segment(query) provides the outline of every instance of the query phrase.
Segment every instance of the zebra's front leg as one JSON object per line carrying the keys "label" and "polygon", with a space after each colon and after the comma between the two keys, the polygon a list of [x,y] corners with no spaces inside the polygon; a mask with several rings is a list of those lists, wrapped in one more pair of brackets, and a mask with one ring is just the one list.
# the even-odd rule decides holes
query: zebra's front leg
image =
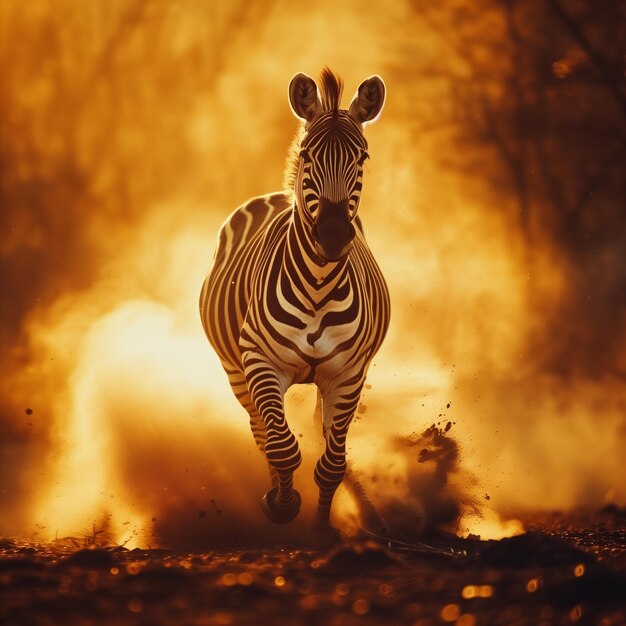
{"label": "zebra's front leg", "polygon": [[[227,370],[228,376],[231,387],[235,396],[248,413],[250,418],[250,427],[257,447],[266,459],[265,454],[265,446],[267,438],[265,424],[261,416],[258,412],[253,402],[249,392],[247,382],[243,373],[238,370]],[[268,467],[272,486],[278,486],[278,477],[273,467],[268,462]]]}
{"label": "zebra's front leg", "polygon": [[246,379],[250,395],[258,412],[261,416],[265,425],[266,440],[264,450],[268,462],[277,480],[275,485],[262,497],[262,511],[274,523],[283,524],[291,522],[299,514],[301,503],[301,496],[293,487],[293,473],[301,465],[301,456],[298,444],[286,421],[284,413],[284,394],[287,386],[272,365],[262,357],[255,353],[247,352],[243,358]]}
{"label": "zebra's front leg", "polygon": [[330,522],[330,512],[335,492],[343,480],[346,472],[346,442],[348,430],[359,401],[362,383],[353,388],[345,391],[339,395],[331,394],[323,399],[323,427],[326,444],[325,451],[316,464],[314,475],[315,481],[319,489],[319,498],[316,514],[313,525],[313,529],[326,535],[334,532]]}

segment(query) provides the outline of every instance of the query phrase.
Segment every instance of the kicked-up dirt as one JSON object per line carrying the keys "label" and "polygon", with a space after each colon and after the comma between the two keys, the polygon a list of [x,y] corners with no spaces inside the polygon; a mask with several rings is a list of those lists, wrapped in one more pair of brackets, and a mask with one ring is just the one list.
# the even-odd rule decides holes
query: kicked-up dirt
{"label": "kicked-up dirt", "polygon": [[592,624],[602,626],[626,625],[626,511],[610,505],[598,513],[535,515],[524,520],[528,533],[498,542],[440,536],[424,538],[413,544],[365,535],[328,549],[316,549],[299,546],[265,546],[178,550],[128,550],[122,547],[78,547],[67,541],[37,546],[6,538],[1,544],[0,575],[0,623],[4,626],[122,626],[139,624],[149,626],[307,625],[400,625],[423,626],[448,623],[463,626]]}

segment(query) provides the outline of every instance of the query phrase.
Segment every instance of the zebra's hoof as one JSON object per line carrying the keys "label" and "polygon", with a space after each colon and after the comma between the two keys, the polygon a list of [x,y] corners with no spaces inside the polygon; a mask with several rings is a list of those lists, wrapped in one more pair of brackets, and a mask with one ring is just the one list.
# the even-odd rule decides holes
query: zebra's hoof
{"label": "zebra's hoof", "polygon": [[281,507],[276,504],[276,499],[278,492],[278,487],[274,487],[267,492],[262,498],[261,503],[263,512],[269,520],[277,524],[287,524],[294,520],[297,516],[301,507],[301,497],[298,491],[293,490],[295,500],[293,506],[286,508]]}

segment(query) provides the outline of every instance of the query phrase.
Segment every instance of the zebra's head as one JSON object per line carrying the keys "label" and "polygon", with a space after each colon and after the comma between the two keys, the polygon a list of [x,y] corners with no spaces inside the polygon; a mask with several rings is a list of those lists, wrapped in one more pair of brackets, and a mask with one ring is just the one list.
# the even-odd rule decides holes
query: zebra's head
{"label": "zebra's head", "polygon": [[321,76],[321,96],[315,82],[305,74],[299,73],[292,80],[289,87],[289,101],[294,114],[304,122],[302,134],[296,139],[292,178],[297,208],[308,236],[318,255],[327,261],[337,261],[349,252],[356,232],[353,223],[357,214],[361,192],[364,162],[368,157],[366,140],[363,134],[363,127],[375,121],[381,113],[385,98],[385,86],[380,76],[372,76],[361,83],[348,109],[339,109],[343,85],[341,80],[325,68]]}

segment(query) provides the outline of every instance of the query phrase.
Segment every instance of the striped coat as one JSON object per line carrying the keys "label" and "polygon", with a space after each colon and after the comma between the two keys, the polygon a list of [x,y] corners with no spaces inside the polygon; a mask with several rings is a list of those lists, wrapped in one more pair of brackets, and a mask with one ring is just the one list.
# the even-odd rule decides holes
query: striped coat
{"label": "striped coat", "polygon": [[313,80],[301,74],[291,80],[290,99],[293,110],[306,124],[297,140],[292,173],[293,190],[252,199],[232,213],[221,228],[214,260],[203,286],[200,301],[201,317],[206,334],[221,360],[235,395],[249,413],[254,439],[269,462],[272,486],[261,502],[267,517],[278,523],[290,522],[300,510],[300,496],[293,488],[293,473],[301,461],[299,446],[284,417],[284,394],[291,384],[315,383],[320,391],[326,450],[316,465],[315,479],[320,489],[315,528],[326,533],[330,531],[329,514],[334,493],[346,471],[346,433],[357,407],[369,364],[384,339],[389,320],[389,298],[384,279],[370,251],[357,215],[367,146],[361,127],[380,113],[384,99],[384,85],[377,76],[364,81],[349,111],[338,109],[342,83],[327,69],[322,76],[322,99]]}

